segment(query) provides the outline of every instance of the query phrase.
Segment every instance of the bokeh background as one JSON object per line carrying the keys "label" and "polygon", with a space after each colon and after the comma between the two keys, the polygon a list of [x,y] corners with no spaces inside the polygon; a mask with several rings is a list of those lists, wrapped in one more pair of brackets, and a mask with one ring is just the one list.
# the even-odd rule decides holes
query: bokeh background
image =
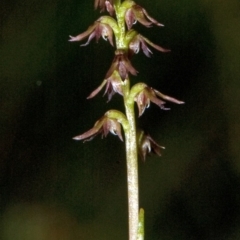
{"label": "bokeh background", "polygon": [[[72,141],[72,138],[90,128],[99,117],[110,108],[123,109],[121,97],[115,96],[109,104],[100,94],[92,100],[86,100],[87,95],[100,84],[112,60],[114,49],[106,42],[101,39],[97,45],[94,41],[88,46],[80,48],[78,43],[68,43],[68,36],[83,32],[99,15],[99,11],[93,11],[93,1],[81,0],[1,0],[0,7],[0,195],[0,240],[67,240],[84,239],[88,240],[127,239],[127,212],[126,173],[124,144],[112,135],[102,140],[97,136],[93,141],[85,143]],[[144,81],[164,93],[185,101],[185,105],[177,106],[170,103],[171,111],[161,111],[153,104],[138,121],[139,126],[147,130],[155,140],[166,147],[161,158],[151,157],[144,163],[139,160],[140,204],[146,210],[146,239],[160,240],[234,240],[240,239],[240,179],[240,69],[240,2],[236,0],[221,1],[215,0],[162,0],[147,1],[139,0],[138,3],[145,7],[152,16],[165,24],[164,28],[153,27],[148,30],[137,24],[136,29],[156,43],[173,51],[169,55],[154,51],[153,57],[148,59],[141,52],[131,60],[139,73],[137,77],[132,77],[132,82]]]}

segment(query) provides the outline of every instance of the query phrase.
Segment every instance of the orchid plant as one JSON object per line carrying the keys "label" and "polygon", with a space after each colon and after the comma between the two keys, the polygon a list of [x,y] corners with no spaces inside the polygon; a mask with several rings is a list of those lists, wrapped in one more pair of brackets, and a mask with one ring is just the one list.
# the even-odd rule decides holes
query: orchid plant
{"label": "orchid plant", "polygon": [[169,101],[178,104],[183,104],[184,102],[163,94],[155,89],[142,82],[131,86],[130,81],[130,75],[137,75],[138,71],[134,67],[130,61],[133,55],[138,53],[141,49],[146,56],[150,57],[152,52],[149,46],[161,52],[169,52],[170,50],[155,44],[132,28],[134,24],[138,22],[146,27],[150,27],[154,25],[161,27],[164,26],[148,14],[145,9],[131,0],[95,0],[95,9],[100,7],[100,12],[106,11],[110,14],[99,18],[84,32],[76,36],[70,36],[69,42],[81,41],[88,37],[88,41],[80,46],[86,46],[95,38],[97,42],[101,37],[105,40],[108,40],[110,44],[116,48],[114,57],[109,69],[106,74],[103,81],[87,98],[89,99],[94,97],[105,87],[104,96],[106,93],[109,101],[111,100],[114,94],[122,95],[125,108],[125,113],[115,110],[109,110],[97,121],[91,129],[84,133],[73,138],[76,140],[90,140],[100,133],[104,138],[110,133],[117,136],[123,142],[122,129],[123,128],[125,135],[127,171],[129,226],[129,240],[140,240],[144,239],[144,210],[139,208],[138,164],[138,154],[145,162],[146,154],[154,153],[160,156],[162,147],[158,144],[147,134],[141,130],[137,130],[136,125],[134,107],[135,101],[138,108],[138,116],[140,117],[150,105],[151,102],[157,105],[162,109],[166,110],[165,101]]}

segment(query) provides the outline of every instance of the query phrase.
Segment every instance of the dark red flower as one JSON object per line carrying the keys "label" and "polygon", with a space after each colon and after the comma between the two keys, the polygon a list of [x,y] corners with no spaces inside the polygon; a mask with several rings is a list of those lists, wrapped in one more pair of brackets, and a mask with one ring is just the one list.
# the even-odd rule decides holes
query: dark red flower
{"label": "dark red flower", "polygon": [[106,88],[104,94],[104,96],[107,92],[108,96],[108,101],[110,101],[112,97],[115,93],[117,93],[121,95],[123,95],[122,86],[123,83],[121,78],[118,72],[116,71],[114,71],[112,75],[107,79],[104,79],[104,80],[101,85],[92,92],[87,98],[89,99],[95,97],[102,89],[106,84]]}
{"label": "dark red flower", "polygon": [[157,155],[160,156],[161,156],[161,149],[165,149],[165,147],[159,145],[153,140],[149,134],[145,134],[144,131],[141,130],[140,132],[139,130],[137,136],[138,152],[143,161],[145,161],[146,157],[146,155],[148,155],[152,153]]}
{"label": "dark red flower", "polygon": [[109,132],[119,137],[122,142],[123,140],[121,132],[121,126],[117,119],[114,119],[103,116],[102,118],[97,121],[91,129],[84,133],[73,138],[75,140],[82,140],[89,141],[93,139],[96,135],[101,134],[103,138],[107,136]]}
{"label": "dark red flower", "polygon": [[134,4],[126,11],[125,16],[125,20],[129,31],[130,28],[131,30],[132,25],[136,23],[137,21],[144,25],[144,26],[149,27],[153,24],[157,25],[158,26],[164,26],[164,25],[160,23],[149,15],[146,10],[139,5],[135,4]]}
{"label": "dark red flower", "polygon": [[107,24],[105,23],[101,23],[101,17],[99,20],[94,22],[94,24],[89,27],[86,31],[74,37],[75,36],[70,36],[70,42],[79,41],[83,40],[84,39],[89,36],[88,40],[85,44],[81,44],[81,46],[85,46],[88,45],[93,38],[96,38],[97,43],[101,36],[104,40],[109,40],[109,41],[112,46],[114,46],[113,41],[113,31],[111,27]]}
{"label": "dark red flower", "polygon": [[[149,107],[150,106],[150,102],[152,102],[159,106],[159,107],[164,110],[168,110],[171,108],[165,108],[164,104],[166,103],[159,98],[161,98],[165,100],[173,102],[177,104],[183,104],[184,102],[168,96],[163,94],[156,90],[146,85],[141,91],[137,93],[134,99],[137,104],[139,111],[139,116],[140,116],[144,113],[145,109]],[[143,83],[138,83],[141,84]]]}
{"label": "dark red flower", "polygon": [[149,40],[141,35],[142,34],[138,34],[130,41],[129,46],[130,51],[134,52],[136,55],[139,52],[140,48],[141,48],[144,54],[148,57],[150,57],[150,54],[152,54],[152,51],[148,48],[147,44],[148,44],[153,47],[157,50],[163,52],[169,52],[171,51],[153,43]]}
{"label": "dark red flower", "polygon": [[112,64],[107,73],[105,77],[106,79],[110,77],[113,73],[116,70],[119,74],[121,77],[121,78],[123,81],[128,78],[128,74],[129,72],[133,75],[137,75],[138,71],[133,67],[128,57],[126,52],[122,50],[116,50],[115,52],[115,56],[113,60]]}

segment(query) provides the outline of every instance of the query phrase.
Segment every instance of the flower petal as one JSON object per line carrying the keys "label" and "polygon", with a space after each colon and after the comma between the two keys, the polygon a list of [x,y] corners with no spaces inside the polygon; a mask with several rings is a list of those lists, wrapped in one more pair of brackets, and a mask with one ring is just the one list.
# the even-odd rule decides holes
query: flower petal
{"label": "flower petal", "polygon": [[110,15],[113,16],[115,11],[113,5],[112,4],[114,3],[110,3],[113,1],[109,2],[111,1],[105,1],[105,6]]}
{"label": "flower petal", "polygon": [[115,119],[109,119],[110,124],[109,125],[109,130],[112,134],[117,135],[120,139],[122,142],[123,140],[121,132],[121,126],[119,122]]}
{"label": "flower petal", "polygon": [[151,137],[150,135],[147,135],[148,140],[150,141],[151,147],[151,152],[152,152],[158,155],[158,156],[162,156],[161,155],[160,149],[165,149],[165,147],[161,146],[154,141]]}
{"label": "flower petal", "polygon": [[108,78],[113,74],[114,70],[117,70],[118,62],[116,61],[116,57],[115,57],[109,69],[106,74],[105,78],[107,79]]}
{"label": "flower petal", "polygon": [[125,21],[128,29],[129,31],[132,27],[132,25],[136,23],[136,19],[134,15],[133,11],[131,8],[127,10],[125,14]]}
{"label": "flower petal", "polygon": [[163,52],[167,52],[171,51],[153,43],[148,39],[144,37],[140,34],[137,34],[130,40],[129,47],[131,54],[133,51],[136,55],[138,53],[140,46],[143,51],[144,54],[148,57],[150,57],[152,53],[152,51],[148,48],[147,44],[148,44],[153,47],[157,50]]}
{"label": "flower petal", "polygon": [[80,135],[78,135],[72,138],[75,140],[84,140],[84,139],[88,140],[92,140],[92,138],[93,138],[98,134],[101,129],[101,128],[104,123],[106,118],[104,117],[103,117],[97,121],[94,125],[93,128],[92,128],[86,132]]}
{"label": "flower petal", "polygon": [[158,98],[157,97],[154,90],[152,88],[148,87],[147,86],[144,90],[144,91],[146,95],[150,100],[152,102],[159,106],[161,109],[165,110],[169,110],[169,108],[165,108],[164,106],[165,102]]}
{"label": "flower petal", "polygon": [[95,0],[94,4],[94,8],[97,9],[98,7],[100,8],[100,12],[106,11],[105,10],[106,7],[108,11],[110,10],[108,9],[109,7],[108,5],[110,4],[112,7],[113,5],[113,0],[107,0],[109,1],[105,0]]}
{"label": "flower petal", "polygon": [[106,78],[101,84],[101,85],[94,90],[87,98],[88,99],[95,97],[102,89],[106,84],[107,82]]}
{"label": "flower petal", "polygon": [[83,139],[87,140],[91,140],[95,137],[98,132],[98,129],[94,127],[93,128],[82,134],[77,136],[73,137],[74,140],[85,140]]}
{"label": "flower petal", "polygon": [[143,8],[139,5],[136,4],[132,6],[132,10],[137,21],[141,23],[143,25],[147,27],[150,27],[152,24],[152,22],[149,22],[145,17],[145,13],[144,15]]}
{"label": "flower petal", "polygon": [[89,37],[87,42],[84,44],[79,45],[81,46],[87,46],[96,35],[96,33],[94,32],[92,32]]}
{"label": "flower petal", "polygon": [[126,68],[131,74],[136,76],[138,72],[132,65],[130,61],[127,56],[123,55],[123,64],[124,64]]}
{"label": "flower petal", "polygon": [[152,52],[147,46],[143,39],[140,39],[141,44],[141,48],[142,48],[144,54],[148,57],[152,56],[149,54],[154,54]]}
{"label": "flower petal", "polygon": [[75,37],[70,35],[69,37],[70,37],[69,41],[72,42],[76,41],[80,41],[82,40],[92,33],[98,24],[96,21],[93,25],[89,26],[89,28],[84,32],[76,36]]}
{"label": "flower petal", "polygon": [[140,48],[140,42],[138,38],[136,37],[130,42],[129,47],[130,51],[131,50],[136,54],[139,52]]}
{"label": "flower petal", "polygon": [[120,76],[118,72],[116,71],[114,71],[112,75],[107,79],[107,83],[106,88],[104,93],[105,94],[103,95],[108,94],[108,102],[109,102],[114,94],[117,93],[121,95],[123,95],[122,86],[122,81]]}
{"label": "flower petal", "polygon": [[108,39],[111,45],[114,46],[113,41],[113,33],[112,29],[109,25],[105,24],[100,24],[102,25],[101,34],[103,39],[106,40]]}
{"label": "flower petal", "polygon": [[156,94],[158,96],[165,100],[178,104],[184,104],[185,102],[179,100],[169,96],[163,94],[157,90],[154,89],[154,91]]}
{"label": "flower petal", "polygon": [[144,8],[142,8],[142,10],[145,16],[153,23],[158,26],[162,26],[163,28],[164,25],[160,23],[156,20],[150,16]]}
{"label": "flower petal", "polygon": [[147,96],[143,90],[142,92],[141,92],[136,96],[135,100],[137,104],[139,112],[139,117],[144,113],[145,109],[149,107],[150,105],[150,100]]}
{"label": "flower petal", "polygon": [[165,52],[169,52],[172,50],[166,49],[158,45],[153,43],[148,39],[142,36],[141,37],[142,39],[154,48],[158,50],[158,51]]}
{"label": "flower petal", "polygon": [[99,7],[100,8],[100,12],[104,11],[105,9],[105,0],[95,0],[94,4],[94,8],[97,9]]}

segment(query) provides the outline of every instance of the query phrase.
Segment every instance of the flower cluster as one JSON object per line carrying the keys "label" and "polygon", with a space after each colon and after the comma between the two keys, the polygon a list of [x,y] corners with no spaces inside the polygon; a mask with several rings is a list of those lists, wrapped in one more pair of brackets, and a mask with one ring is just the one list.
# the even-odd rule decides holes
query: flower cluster
{"label": "flower cluster", "polygon": [[142,116],[146,109],[150,106],[151,102],[155,104],[164,110],[170,109],[165,107],[166,101],[178,104],[183,104],[184,102],[168,96],[151,87],[144,83],[138,83],[132,86],[130,85],[130,76],[136,76],[138,72],[131,62],[131,58],[141,50],[146,57],[150,57],[152,53],[151,47],[163,53],[171,51],[158,45],[157,45],[133,29],[133,26],[138,23],[148,28],[154,25],[160,27],[165,26],[149,15],[146,9],[137,4],[132,0],[95,0],[94,5],[95,9],[99,8],[101,12],[107,11],[109,15],[100,17],[84,32],[75,36],[70,36],[69,42],[81,41],[87,38],[87,42],[80,46],[87,46],[94,38],[97,42],[102,38],[110,43],[111,46],[116,47],[115,53],[111,64],[106,73],[102,82],[87,98],[90,99],[94,97],[105,87],[104,96],[106,94],[109,102],[115,94],[122,95],[126,114],[116,110],[109,110],[97,121],[92,128],[84,133],[74,137],[73,139],[88,141],[92,139],[99,134],[104,138],[110,133],[117,136],[123,142],[122,127],[125,134],[126,155],[128,187],[129,219],[129,240],[144,239],[144,212],[141,208],[139,213],[138,186],[138,172],[137,165],[138,155],[145,161],[147,155],[155,154],[161,157],[161,150],[165,148],[156,143],[149,134],[144,133],[144,131],[137,131],[135,120],[135,102],[138,108],[138,117]]}

